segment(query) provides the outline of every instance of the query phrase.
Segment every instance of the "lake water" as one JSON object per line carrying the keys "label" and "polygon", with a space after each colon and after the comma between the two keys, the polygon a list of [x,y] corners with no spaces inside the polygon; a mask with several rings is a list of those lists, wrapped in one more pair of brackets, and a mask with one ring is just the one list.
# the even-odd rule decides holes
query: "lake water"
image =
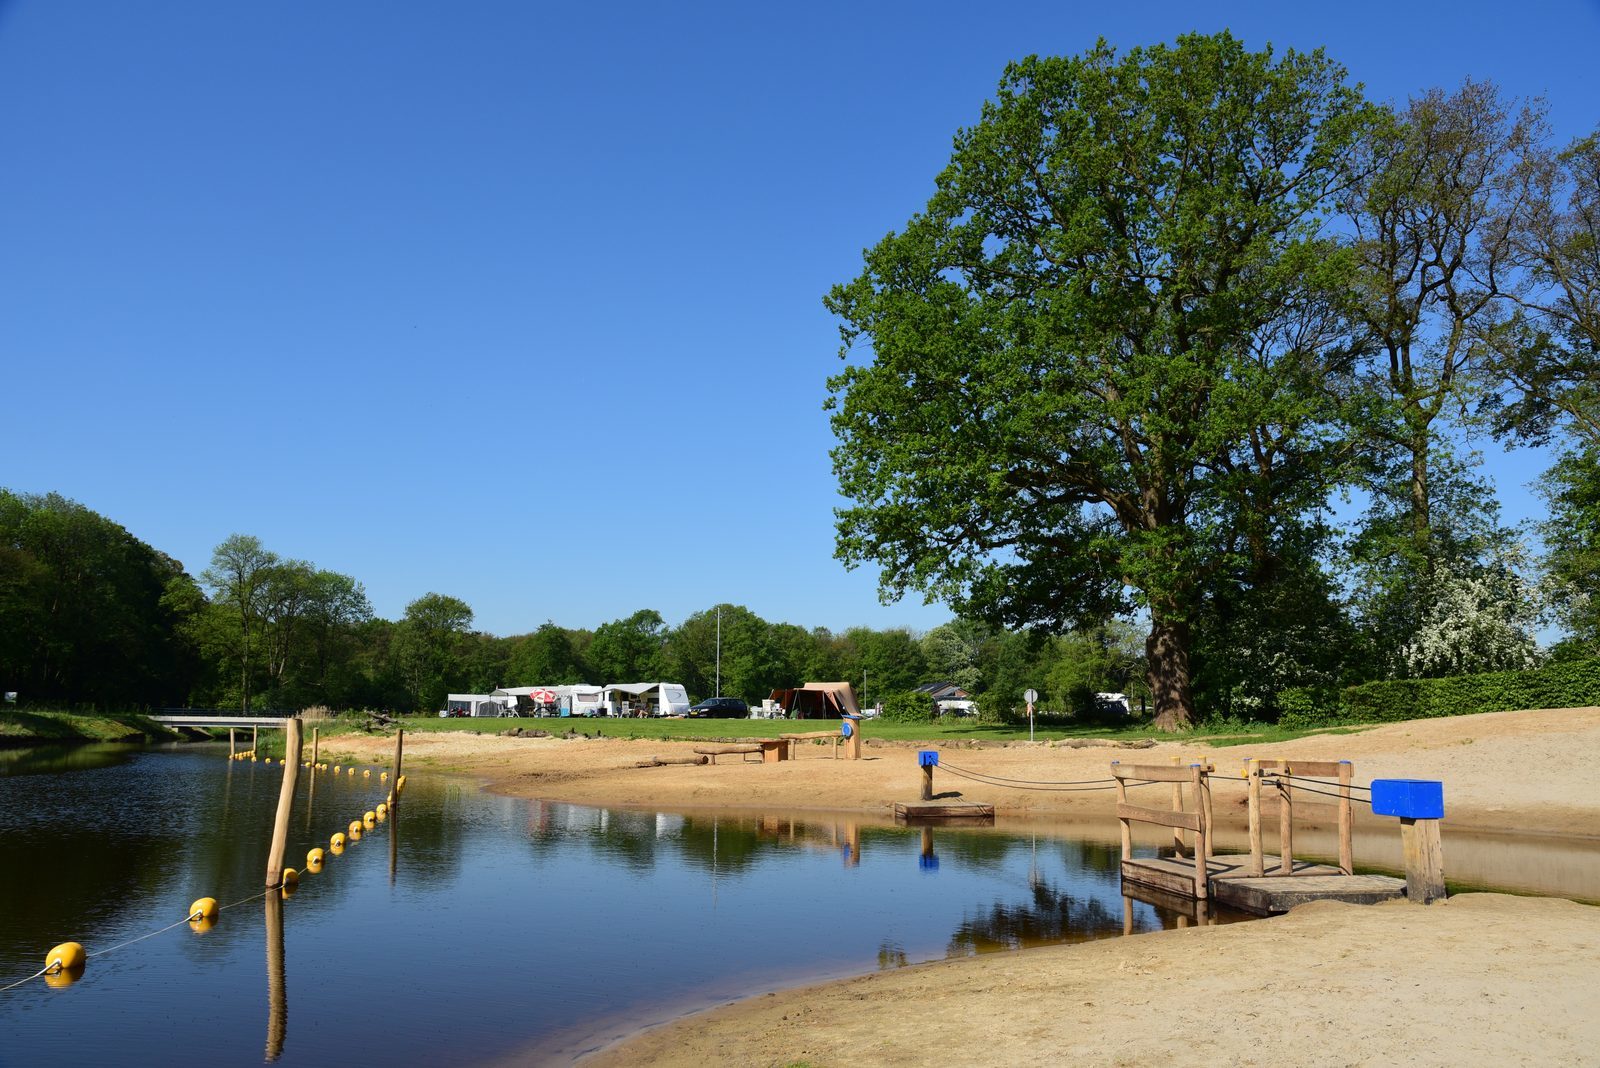
{"label": "lake water", "polygon": [[[31,1065],[64,1057],[85,1064],[479,1064],[514,1056],[557,1063],[618,1035],[699,1007],[780,986],[998,949],[1084,940],[1179,925],[1179,915],[1121,897],[1115,842],[945,829],[923,833],[848,817],[655,813],[535,802],[483,794],[470,781],[410,774],[399,813],[302,881],[289,901],[258,897],[282,768],[230,760],[213,745],[160,749],[88,747],[61,754],[0,752],[0,986],[38,971],[51,945],[79,940],[92,954],[81,980],[60,990],[36,980],[0,995],[0,1065]],[[302,772],[288,853],[291,866],[384,798],[376,768],[371,777]],[[181,920],[190,902],[204,895],[232,905],[209,932],[179,927],[105,954],[115,944]]]}

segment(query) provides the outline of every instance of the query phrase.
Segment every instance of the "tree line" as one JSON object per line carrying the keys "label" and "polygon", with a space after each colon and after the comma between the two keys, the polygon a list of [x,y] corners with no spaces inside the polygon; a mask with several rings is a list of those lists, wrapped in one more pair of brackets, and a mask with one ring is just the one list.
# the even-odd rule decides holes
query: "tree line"
{"label": "tree line", "polygon": [[719,693],[757,703],[776,689],[813,681],[849,681],[869,700],[944,679],[1009,706],[1031,685],[1063,708],[1088,708],[1091,692],[1137,685],[1140,659],[1133,631],[1122,624],[1057,639],[1008,631],[961,619],[920,634],[904,629],[829,629],[768,622],[741,605],[710,606],[673,626],[649,608],[586,630],[546,622],[530,633],[501,637],[474,630],[472,607],[457,597],[428,592],[409,603],[398,621],[376,617],[360,580],[269,551],[255,536],[236,534],[221,542],[199,576],[102,515],[57,494],[31,496],[0,490],[0,688],[19,692],[27,705],[117,710],[177,707],[381,709],[426,714],[443,707],[447,692],[485,692],[503,686],[668,680],[683,683],[696,699]]}
{"label": "tree line", "polygon": [[[840,322],[846,368],[830,380],[835,475],[851,506],[840,512],[836,553],[848,565],[875,565],[886,599],[915,591],[996,626],[1068,633],[1133,618],[1145,628],[1144,663],[1160,726],[1180,727],[1207,713],[1270,717],[1284,688],[1529,667],[1541,656],[1534,634],[1551,621],[1567,634],[1554,656],[1600,654],[1600,130],[1563,144],[1551,136],[1543,101],[1511,99],[1486,81],[1423,91],[1404,103],[1372,102],[1324,52],[1252,51],[1226,32],[1121,53],[1104,42],[1080,57],[1030,58],[1011,65],[975,126],[961,130],[927,206],[865,253],[864,271],[825,298]],[[1503,524],[1474,444],[1553,447],[1559,459],[1541,482],[1549,519],[1528,530]]]}

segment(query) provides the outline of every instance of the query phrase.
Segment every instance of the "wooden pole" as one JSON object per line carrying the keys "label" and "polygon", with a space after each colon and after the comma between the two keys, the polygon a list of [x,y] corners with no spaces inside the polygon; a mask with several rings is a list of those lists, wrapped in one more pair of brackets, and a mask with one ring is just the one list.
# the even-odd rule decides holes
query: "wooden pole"
{"label": "wooden pole", "polygon": [[1417,819],[1401,818],[1403,848],[1407,885],[1407,898],[1411,903],[1426,904],[1446,897],[1443,869],[1439,819]]}
{"label": "wooden pole", "polygon": [[1209,777],[1210,765],[1203,765],[1201,769],[1200,784],[1202,795],[1201,811],[1204,828],[1204,856],[1208,860],[1214,855],[1213,826],[1213,812],[1212,793]]}
{"label": "wooden pole", "polygon": [[933,767],[930,763],[922,767],[921,800],[930,802],[933,798]]}
{"label": "wooden pole", "polygon": [[278,893],[268,893],[265,898],[266,959],[268,975],[269,1015],[265,1054],[265,1061],[275,1062],[281,1054],[286,1038],[287,1021],[285,959],[282,914],[283,903]]}
{"label": "wooden pole", "polygon": [[1123,933],[1125,936],[1134,934],[1134,917],[1133,898],[1125,894],[1123,896]]}
{"label": "wooden pole", "polygon": [[1339,790],[1340,798],[1338,804],[1339,862],[1340,871],[1346,875],[1353,875],[1353,834],[1351,797],[1352,763],[1347,760],[1339,762]]}
{"label": "wooden pole", "polygon": [[320,727],[313,727],[312,750],[311,763],[314,770],[319,760]]}
{"label": "wooden pole", "polygon": [[397,728],[391,778],[391,782],[397,804],[400,799],[400,790],[398,782],[402,772],[403,742],[404,730]]}
{"label": "wooden pole", "polygon": [[[1121,859],[1125,863],[1131,859],[1131,833],[1129,819],[1120,816],[1121,850]],[[1117,772],[1115,766],[1119,762],[1113,762],[1113,773],[1116,783],[1116,795],[1119,806],[1127,803],[1126,787],[1124,781]]]}
{"label": "wooden pole", "polygon": [[258,726],[254,725],[252,727],[252,732],[251,755],[255,756],[256,754],[258,738]]}
{"label": "wooden pole", "polygon": [[[1181,783],[1175,781],[1172,785],[1172,811],[1181,813],[1183,809]],[[1183,828],[1174,827],[1173,830],[1175,854],[1181,858],[1185,852],[1185,841]],[[1176,755],[1171,759],[1174,766],[1180,765],[1181,757]]]}
{"label": "wooden pole", "polygon": [[1264,876],[1264,863],[1261,821],[1261,774],[1260,759],[1250,758],[1247,764],[1248,794],[1247,813],[1252,876],[1259,877]]}
{"label": "wooden pole", "polygon": [[1202,764],[1191,764],[1191,793],[1196,802],[1196,814],[1199,824],[1196,834],[1194,846],[1196,900],[1203,900],[1207,899],[1209,874],[1207,862],[1208,851],[1207,844],[1208,831],[1201,801],[1204,773]]}
{"label": "wooden pole", "polygon": [[236,728],[229,728],[229,746],[230,758],[234,756],[236,752],[236,741],[235,737],[236,733]]}
{"label": "wooden pole", "polygon": [[1283,875],[1292,875],[1293,861],[1292,831],[1293,809],[1292,783],[1288,777],[1288,767],[1280,765],[1278,779],[1280,834],[1280,860],[1279,873]]}
{"label": "wooden pole", "polygon": [[281,881],[284,853],[286,846],[295,788],[300,765],[301,749],[301,722],[296,716],[287,719],[285,758],[283,766],[283,777],[266,871],[265,885],[270,888],[277,887]]}
{"label": "wooden pole", "polygon": [[398,839],[400,831],[399,793],[395,793],[395,803],[390,805],[388,822],[389,858],[389,878],[391,886],[395,885],[397,870]]}

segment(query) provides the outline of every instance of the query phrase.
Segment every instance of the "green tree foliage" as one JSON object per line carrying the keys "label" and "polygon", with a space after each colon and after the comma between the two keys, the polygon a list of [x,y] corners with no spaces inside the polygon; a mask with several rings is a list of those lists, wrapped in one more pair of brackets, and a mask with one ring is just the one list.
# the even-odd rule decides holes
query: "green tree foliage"
{"label": "green tree foliage", "polygon": [[[586,669],[576,652],[572,635],[566,630],[548,621],[531,634],[514,640],[509,657],[508,672],[523,685],[563,685],[588,681]],[[614,679],[609,681],[634,681]]]}
{"label": "green tree foliage", "polygon": [[442,706],[453,680],[464,680],[464,639],[469,634],[473,616],[470,606],[458,598],[436,593],[428,593],[409,603],[395,635],[394,652],[404,679],[409,707],[416,710],[429,710]]}
{"label": "green tree foliage", "polygon": [[249,535],[234,534],[216,547],[210,565],[200,579],[211,590],[216,619],[210,635],[212,648],[221,650],[238,665],[239,701],[246,712],[250,711],[258,649],[267,609],[268,578],[279,562],[276,555],[264,549],[259,539]]}
{"label": "green tree foliage", "polygon": [[659,680],[663,669],[662,660],[668,629],[661,615],[653,609],[642,609],[625,618],[606,623],[596,628],[588,653],[588,661],[597,682],[633,682]]}
{"label": "green tree foliage", "polygon": [[101,708],[156,707],[183,702],[197,672],[193,648],[181,635],[189,613],[199,607],[191,581],[176,561],[138,540],[117,524],[60,495],[31,496],[0,490],[0,688],[18,691],[26,701],[78,704]]}
{"label": "green tree foliage", "polygon": [[846,354],[857,339],[871,342],[873,360],[832,378],[835,472],[852,506],[839,517],[838,555],[849,564],[878,563],[885,598],[916,589],[998,623],[1064,630],[1141,604],[1149,613],[1148,670],[1160,725],[1176,728],[1194,718],[1189,659],[1204,587],[1228,562],[1219,532],[1244,529],[1262,562],[1273,556],[1275,537],[1325,491],[1336,458],[1335,408],[1324,385],[1346,370],[1351,352],[1337,304],[1350,262],[1323,228],[1369,110],[1323,54],[1252,52],[1223,33],[1118,55],[1103,43],[1080,58],[1027,60],[1011,66],[978,125],[962,132],[927,209],[867,252],[864,273],[831,292],[826,303],[841,319]]}
{"label": "green tree foliage", "polygon": [[1542,488],[1550,507],[1550,517],[1541,527],[1547,550],[1547,589],[1569,636],[1561,655],[1600,657],[1600,445],[1585,450],[1568,452],[1545,478]]}

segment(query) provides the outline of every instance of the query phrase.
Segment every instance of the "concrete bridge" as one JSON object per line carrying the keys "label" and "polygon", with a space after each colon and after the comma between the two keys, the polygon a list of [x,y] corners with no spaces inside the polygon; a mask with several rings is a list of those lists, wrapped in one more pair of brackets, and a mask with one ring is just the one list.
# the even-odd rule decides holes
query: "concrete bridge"
{"label": "concrete bridge", "polygon": [[150,716],[154,721],[172,726],[197,727],[246,727],[283,728],[288,721],[288,717],[258,716],[221,712],[170,714],[166,713]]}

